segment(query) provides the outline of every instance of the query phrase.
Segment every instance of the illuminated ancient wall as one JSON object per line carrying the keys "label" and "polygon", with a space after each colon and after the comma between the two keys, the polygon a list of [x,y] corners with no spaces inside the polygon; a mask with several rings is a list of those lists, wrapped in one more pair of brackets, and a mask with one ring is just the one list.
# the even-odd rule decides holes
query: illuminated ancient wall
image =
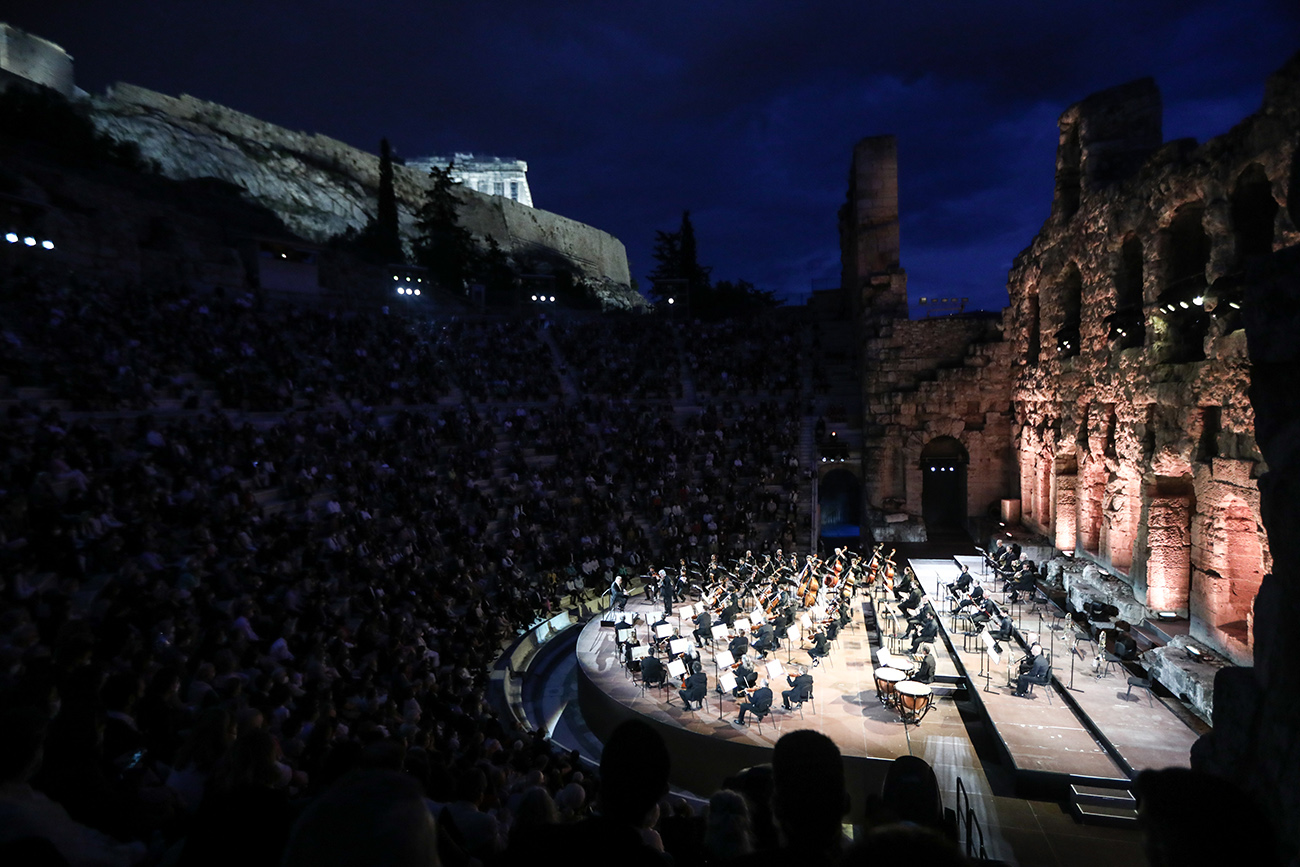
{"label": "illuminated ancient wall", "polygon": [[1177,610],[1191,619],[1193,635],[1245,665],[1252,661],[1253,600],[1273,561],[1261,522],[1257,478],[1266,468],[1255,438],[1255,418],[1248,396],[1251,369],[1242,317],[1253,275],[1283,248],[1300,242],[1300,232],[1284,205],[1297,184],[1295,155],[1300,104],[1292,78],[1281,73],[1270,83],[1262,110],[1226,134],[1199,146],[1190,141],[1160,142],[1160,95],[1149,79],[1090,96],[1061,115],[1053,215],[1017,259],[1009,278],[1008,337],[1017,371],[1013,394],[1023,522],[1053,540],[1058,548],[1089,558],[1130,581],[1136,597],[1155,610]]}

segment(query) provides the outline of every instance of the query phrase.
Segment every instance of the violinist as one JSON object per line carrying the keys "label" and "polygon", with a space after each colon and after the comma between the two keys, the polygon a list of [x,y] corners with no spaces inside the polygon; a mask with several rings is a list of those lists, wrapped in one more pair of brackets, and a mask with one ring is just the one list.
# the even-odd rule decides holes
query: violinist
{"label": "violinist", "polygon": [[819,631],[812,636],[813,646],[807,651],[812,661],[813,667],[819,665],[822,659],[828,656],[829,652],[828,639],[826,633],[822,631]]}
{"label": "violinist", "polygon": [[755,637],[752,646],[761,658],[766,658],[768,652],[777,648],[779,644],[773,625],[768,622],[762,622],[755,631]]}
{"label": "violinist", "polygon": [[728,648],[734,658],[739,659],[747,654],[750,647],[750,643],[743,630],[739,630],[736,636],[731,639]]}
{"label": "violinist", "polygon": [[750,656],[740,657],[735,669],[735,674],[737,685],[732,694],[737,698],[741,697],[748,688],[752,688],[757,680],[757,671]]}
{"label": "violinist", "polygon": [[711,631],[713,623],[710,612],[707,609],[698,613],[694,620],[696,627],[693,633],[696,643],[696,647],[702,647],[703,644],[712,640],[712,633]]}
{"label": "violinist", "polygon": [[653,647],[660,649],[675,636],[677,631],[675,627],[671,636],[662,639],[657,637],[658,629],[661,625],[669,625],[666,615],[651,625],[651,634],[653,638]]}
{"label": "violinist", "polygon": [[720,613],[720,619],[730,628],[734,628],[735,619],[740,615],[740,607],[738,602],[734,593],[728,593],[725,604]]}
{"label": "violinist", "polygon": [[914,619],[923,602],[923,594],[919,584],[912,584],[907,598],[899,604],[900,611],[910,620]]}
{"label": "violinist", "polygon": [[761,717],[767,714],[770,709],[773,698],[772,693],[768,685],[768,681],[764,678],[758,688],[750,693],[747,701],[741,702],[738,706],[738,718],[733,722],[737,725],[744,725],[744,717],[747,712],[752,712]]}
{"label": "violinist", "polygon": [[799,665],[797,676],[787,675],[787,681],[790,688],[782,692],[783,706],[786,711],[791,710],[791,702],[800,703],[807,700],[811,697],[813,686],[813,677],[808,672],[806,667]]}

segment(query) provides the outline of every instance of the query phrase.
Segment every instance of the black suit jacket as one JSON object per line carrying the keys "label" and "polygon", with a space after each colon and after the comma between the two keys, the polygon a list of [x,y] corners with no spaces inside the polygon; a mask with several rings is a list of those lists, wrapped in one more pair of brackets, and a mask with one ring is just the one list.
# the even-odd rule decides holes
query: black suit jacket
{"label": "black suit jacket", "polygon": [[748,702],[754,711],[765,712],[772,706],[773,696],[771,689],[767,687],[761,687],[748,697]]}
{"label": "black suit jacket", "polygon": [[796,701],[801,701],[806,700],[811,692],[813,685],[813,677],[807,673],[801,675],[787,678],[788,682],[791,687],[791,698]]}

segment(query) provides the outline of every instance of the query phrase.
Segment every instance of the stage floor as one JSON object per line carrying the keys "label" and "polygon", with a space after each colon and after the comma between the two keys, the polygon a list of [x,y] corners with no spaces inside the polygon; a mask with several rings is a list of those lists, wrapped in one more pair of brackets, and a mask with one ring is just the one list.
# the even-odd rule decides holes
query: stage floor
{"label": "stage floor", "polygon": [[[716,739],[771,747],[786,729],[814,728],[836,741],[843,755],[892,759],[905,754],[921,756],[947,750],[952,740],[968,740],[957,707],[949,698],[938,699],[921,724],[904,726],[897,712],[882,706],[876,697],[873,648],[863,623],[862,600],[857,601],[852,626],[841,632],[828,658],[813,670],[815,703],[805,705],[802,715],[781,710],[781,692],[789,688],[784,679],[769,683],[774,695],[773,711],[762,724],[733,725],[738,705],[729,694],[721,697],[715,690],[717,673],[712,650],[707,645],[699,652],[711,685],[708,701],[703,711],[685,711],[674,684],[668,689],[644,690],[616,660],[614,630],[593,619],[583,630],[578,641],[578,659],[586,676],[608,696],[650,720]],[[633,616],[641,642],[647,642],[648,621],[658,620],[662,610],[637,598],[627,606],[627,615]],[[796,664],[809,662],[805,644],[795,647],[784,641],[781,650],[767,657],[780,662],[787,673],[794,674]],[[956,667],[939,643],[936,647],[938,673],[956,674]]]}

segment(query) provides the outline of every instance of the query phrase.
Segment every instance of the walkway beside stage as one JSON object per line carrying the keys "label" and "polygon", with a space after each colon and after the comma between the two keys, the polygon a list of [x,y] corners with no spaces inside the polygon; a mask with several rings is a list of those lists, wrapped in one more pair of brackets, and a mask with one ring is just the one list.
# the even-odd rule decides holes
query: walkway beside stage
{"label": "walkway beside stage", "polygon": [[[983,643],[954,629],[953,617],[945,613],[940,619],[962,664],[976,683],[979,698],[1018,769],[1126,779],[1142,769],[1189,765],[1191,746],[1198,734],[1156,696],[1141,688],[1128,689],[1128,672],[1118,665],[1101,677],[1094,676],[1091,656],[1074,655],[1072,672],[1073,623],[1067,618],[1053,617],[1051,606],[1040,598],[1034,603],[1008,609],[1027,643],[1023,648],[1004,641],[1004,654],[995,663],[986,656]],[[976,556],[912,562],[925,590],[942,612],[948,610],[949,593],[941,585],[956,579],[959,562],[968,566],[978,578],[982,564]],[[1035,638],[1052,654],[1053,685],[1036,687],[1031,698],[1015,697],[1011,683],[1017,664]],[[998,601],[1003,597],[991,580],[984,587]],[[982,670],[990,676],[977,677]]]}

